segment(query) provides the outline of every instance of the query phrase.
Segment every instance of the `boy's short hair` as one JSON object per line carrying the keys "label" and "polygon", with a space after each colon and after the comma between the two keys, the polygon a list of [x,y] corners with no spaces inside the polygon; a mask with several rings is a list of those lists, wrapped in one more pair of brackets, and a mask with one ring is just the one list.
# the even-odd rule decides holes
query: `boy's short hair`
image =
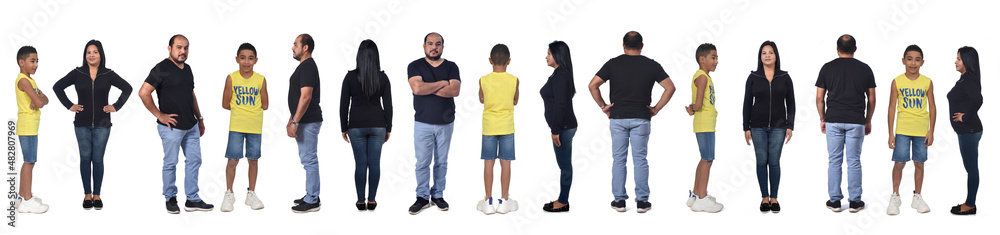
{"label": "boy's short hair", "polygon": [[495,65],[501,66],[506,65],[509,61],[510,57],[510,53],[508,47],[503,44],[496,44],[492,49],[490,55],[490,61]]}
{"label": "boy's short hair", "polygon": [[699,58],[707,56],[712,51],[716,51],[716,47],[713,44],[709,43],[705,43],[700,45],[699,45],[697,49],[696,50],[696,63],[697,61],[700,66],[700,62]]}
{"label": "boy's short hair", "polygon": [[629,31],[623,38],[623,44],[625,48],[630,49],[638,50],[642,49],[643,44],[642,40],[642,36],[636,31]]}
{"label": "boy's short hair", "polygon": [[254,56],[257,56],[257,52],[255,48],[252,44],[248,43],[242,43],[239,47],[237,53],[238,56],[239,54],[239,52],[243,50],[249,50],[253,52]]}
{"label": "boy's short hair", "polygon": [[907,47],[906,48],[904,52],[904,58],[906,57],[906,53],[913,51],[917,52],[921,55],[919,56],[922,57],[924,56],[921,48],[918,46],[914,44],[915,45],[910,45]]}
{"label": "boy's short hair", "polygon": [[35,48],[31,46],[23,46],[18,50],[16,58],[17,61],[23,60],[26,60],[30,54],[37,54],[37,52]]}
{"label": "boy's short hair", "polygon": [[837,48],[839,52],[846,54],[854,54],[857,48],[856,44],[856,40],[853,36],[848,34],[845,34],[838,38],[837,43]]}

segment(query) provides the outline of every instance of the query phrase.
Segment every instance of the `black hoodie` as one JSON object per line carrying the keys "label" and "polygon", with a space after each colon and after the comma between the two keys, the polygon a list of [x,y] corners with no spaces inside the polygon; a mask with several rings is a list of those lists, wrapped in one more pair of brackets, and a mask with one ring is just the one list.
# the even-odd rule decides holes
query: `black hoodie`
{"label": "black hoodie", "polygon": [[[92,40],[85,46],[83,65],[72,70],[65,76],[56,82],[53,87],[54,92],[62,104],[68,109],[75,105],[68,98],[64,90],[71,85],[75,85],[76,92],[78,97],[76,104],[83,105],[83,110],[75,115],[74,126],[79,127],[92,126],[109,128],[112,126],[110,114],[103,111],[104,106],[108,105],[108,98],[111,85],[123,91],[120,96],[113,106],[116,110],[120,110],[127,100],[132,91],[132,87],[124,80],[112,70],[105,67],[107,59],[100,41]],[[92,80],[90,76],[90,68],[86,60],[86,48],[91,45],[95,45],[99,52],[101,59],[96,78]]]}
{"label": "black hoodie", "polygon": [[775,71],[772,81],[769,83],[762,70],[752,72],[747,78],[743,109],[743,130],[746,131],[752,128],[761,128],[768,127],[777,128],[794,129],[795,107],[794,87],[791,79],[787,72],[779,70]]}

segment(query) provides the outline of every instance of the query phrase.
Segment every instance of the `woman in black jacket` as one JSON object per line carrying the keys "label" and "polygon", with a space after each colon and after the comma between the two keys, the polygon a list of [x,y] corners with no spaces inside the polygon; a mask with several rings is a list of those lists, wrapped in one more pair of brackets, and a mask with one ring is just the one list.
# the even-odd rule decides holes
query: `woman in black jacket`
{"label": "woman in black jacket", "polygon": [[[90,40],[85,47],[83,65],[74,69],[54,84],[53,89],[62,104],[70,111],[76,113],[74,121],[75,131],[78,142],[80,154],[80,170],[85,194],[83,209],[95,208],[99,210],[103,208],[103,203],[100,197],[100,192],[103,180],[104,168],[103,160],[112,124],[110,114],[122,108],[132,91],[132,87],[111,69],[106,68],[106,58],[101,42],[96,40]],[[111,85],[121,90],[121,94],[114,104],[108,105],[108,98]],[[72,103],[67,97],[64,90],[71,85],[75,85],[77,96],[77,104]],[[93,178],[93,191],[90,185]]]}
{"label": "woman in black jacket", "polygon": [[[380,161],[383,144],[391,137],[393,110],[390,81],[380,67],[379,51],[375,42],[369,39],[360,43],[356,59],[356,69],[348,72],[343,81],[341,96],[340,111],[342,138],[352,145],[356,167],[354,176],[357,196],[356,206],[359,211],[374,210],[377,206],[376,197],[380,176]],[[368,196],[365,198],[365,191],[366,181],[368,185]]]}
{"label": "woman in black jacket", "polygon": [[978,52],[973,47],[963,47],[958,50],[957,59],[955,63],[957,71],[961,73],[961,77],[947,95],[952,120],[951,125],[958,136],[959,148],[962,157],[963,163],[968,175],[967,184],[967,197],[964,203],[953,207],[950,212],[957,215],[973,215],[977,213],[975,202],[979,184],[979,172],[978,165],[979,145],[983,132],[982,118],[977,114],[983,104],[983,100]]}
{"label": "woman in black jacket", "polygon": [[577,122],[573,109],[572,99],[575,94],[571,56],[570,51],[567,44],[561,41],[554,41],[548,45],[548,53],[546,57],[547,65],[554,68],[553,73],[542,87],[540,92],[545,108],[544,115],[550,130],[557,163],[561,171],[560,176],[560,192],[558,200],[545,204],[543,210],[549,212],[564,212],[569,211],[568,197],[572,181],[572,140],[576,132]]}
{"label": "woman in black jacket", "polygon": [[782,148],[791,138],[794,125],[795,109],[794,88],[792,80],[786,71],[780,70],[780,57],[775,43],[771,41],[765,41],[759,48],[757,70],[752,72],[747,78],[743,109],[743,128],[748,146],[752,141],[755,151],[757,177],[762,196],[760,212],[780,212],[780,206],[777,200],[777,194],[780,176],[780,166],[779,162]]}

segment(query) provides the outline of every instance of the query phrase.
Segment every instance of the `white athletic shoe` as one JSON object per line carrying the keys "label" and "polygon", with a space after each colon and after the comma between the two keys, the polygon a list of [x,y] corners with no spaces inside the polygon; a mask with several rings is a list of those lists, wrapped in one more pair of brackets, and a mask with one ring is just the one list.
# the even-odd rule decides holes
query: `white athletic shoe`
{"label": "white athletic shoe", "polygon": [[262,202],[256,195],[255,191],[248,191],[245,202],[245,204],[251,207],[251,209],[255,210],[259,210],[264,208],[264,204]]}
{"label": "white athletic shoe", "polygon": [[492,198],[488,198],[490,199],[485,199],[478,202],[477,209],[487,215],[494,214],[496,211],[492,204]]}
{"label": "white athletic shoe", "polygon": [[697,198],[698,197],[694,195],[692,191],[689,190],[689,195],[687,199],[686,204],[688,207],[692,207],[692,206]]}
{"label": "white athletic shoe", "polygon": [[224,199],[220,208],[221,212],[231,212],[234,208],[235,197],[232,191],[231,190],[227,190],[224,195]]}
{"label": "white athletic shoe", "polygon": [[930,212],[930,208],[929,207],[922,198],[922,194],[914,194],[913,199],[911,205],[911,207],[915,209],[920,213],[926,213]]}
{"label": "white athletic shoe", "polygon": [[898,215],[900,212],[899,208],[901,204],[901,200],[898,194],[897,193],[893,193],[890,198],[889,203],[887,207],[887,214],[890,215]]}
{"label": "white athletic shoe", "polygon": [[704,212],[715,213],[720,211],[725,207],[720,203],[716,202],[714,197],[710,196],[707,196],[703,198],[696,199],[692,205],[691,210],[697,212]]}
{"label": "white athletic shoe", "polygon": [[36,196],[32,196],[32,198],[28,200],[20,200],[22,201],[17,207],[18,213],[32,213],[41,214],[46,212],[50,207],[46,204],[42,203],[42,199]]}
{"label": "white athletic shoe", "polygon": [[516,211],[518,208],[518,204],[516,200],[512,200],[508,198],[506,201],[503,199],[498,199],[499,204],[496,209],[496,212],[502,214],[507,214],[505,213]]}

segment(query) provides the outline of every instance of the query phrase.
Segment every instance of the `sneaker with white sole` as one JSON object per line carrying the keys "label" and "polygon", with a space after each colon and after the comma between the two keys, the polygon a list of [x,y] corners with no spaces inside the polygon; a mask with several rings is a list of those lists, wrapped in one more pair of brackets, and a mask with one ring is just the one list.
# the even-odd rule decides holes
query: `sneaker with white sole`
{"label": "sneaker with white sole", "polygon": [[922,194],[914,194],[913,199],[911,205],[911,207],[917,210],[917,212],[922,213],[926,213],[930,212],[930,208],[929,207],[922,198]]}
{"label": "sneaker with white sole", "polygon": [[890,198],[886,213],[889,215],[898,215],[900,212],[899,208],[901,204],[901,200],[898,194],[899,193],[893,193],[890,197]]}
{"label": "sneaker with white sole", "polygon": [[611,206],[615,211],[619,212],[623,212],[627,211],[626,206],[626,201],[624,200],[616,200],[612,202],[611,201]]}
{"label": "sneaker with white sole", "polygon": [[17,209],[19,213],[30,213],[41,214],[46,212],[50,207],[46,204],[42,203],[42,199],[36,196],[32,196],[29,200],[21,200],[22,202],[18,205]]}
{"label": "sneaker with white sole", "polygon": [[697,198],[698,197],[694,195],[692,191],[689,190],[689,195],[687,199],[686,204],[689,207],[691,207],[694,203]]}
{"label": "sneaker with white sole", "polygon": [[697,212],[704,212],[715,213],[723,210],[724,206],[720,203],[716,202],[714,197],[708,196],[696,199],[692,205],[691,210]]}
{"label": "sneaker with white sole", "polygon": [[259,210],[264,208],[264,206],[261,200],[256,196],[255,191],[248,191],[245,201],[245,204],[251,207],[251,209],[255,210]]}
{"label": "sneaker with white sole", "polygon": [[487,215],[490,215],[495,213],[496,211],[493,205],[492,201],[492,197],[488,198],[490,199],[485,199],[478,202],[477,209]]}
{"label": "sneaker with white sole", "polygon": [[496,211],[496,212],[502,214],[507,214],[505,213],[516,211],[518,208],[518,204],[516,200],[512,200],[508,198],[509,199],[498,199],[499,206],[498,204]]}
{"label": "sneaker with white sole", "polygon": [[227,190],[224,195],[224,199],[220,208],[220,211],[225,212],[230,212],[234,210],[235,197],[232,191],[231,190]]}

